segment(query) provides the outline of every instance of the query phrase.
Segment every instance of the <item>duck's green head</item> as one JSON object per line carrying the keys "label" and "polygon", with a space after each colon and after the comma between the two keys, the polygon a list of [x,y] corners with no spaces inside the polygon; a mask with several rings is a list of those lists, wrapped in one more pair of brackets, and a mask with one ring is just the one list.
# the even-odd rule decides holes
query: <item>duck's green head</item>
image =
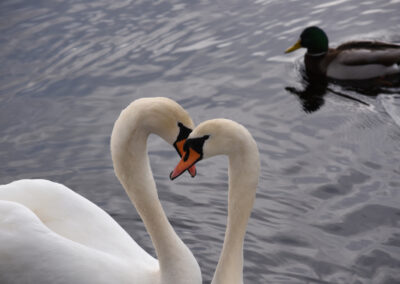
{"label": "duck's green head", "polygon": [[319,54],[327,52],[328,48],[328,38],[323,30],[315,26],[311,26],[304,29],[300,36],[300,39],[291,47],[286,50],[285,53],[289,53],[302,47],[307,49],[307,53],[311,55],[315,54]]}

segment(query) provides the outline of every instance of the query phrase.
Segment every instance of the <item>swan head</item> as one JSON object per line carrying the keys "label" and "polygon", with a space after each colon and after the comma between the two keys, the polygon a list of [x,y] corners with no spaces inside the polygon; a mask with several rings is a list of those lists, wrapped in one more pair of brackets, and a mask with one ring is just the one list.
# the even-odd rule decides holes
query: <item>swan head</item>
{"label": "swan head", "polygon": [[185,153],[173,172],[170,174],[170,178],[174,179],[181,175],[184,171],[198,162],[203,159],[218,155],[227,155],[229,159],[229,163],[228,174],[229,178],[228,211],[227,225],[222,252],[213,278],[212,283],[243,283],[243,244],[246,231],[246,226],[252,210],[256,193],[260,171],[260,160],[257,146],[255,141],[247,129],[243,126],[233,121],[226,119],[214,119],[202,123],[193,130],[184,144],[184,149]]}
{"label": "swan head", "polygon": [[[125,155],[124,145],[129,146],[130,143],[126,144],[126,141],[134,141],[140,135],[147,138],[147,136],[153,133],[159,136],[170,144],[174,146],[180,156],[184,154],[183,146],[188,136],[192,131],[194,124],[188,113],[177,103],[171,99],[163,97],[154,97],[152,98],[142,98],[134,101],[126,108],[122,111],[114,126],[111,138],[111,150],[114,155]],[[196,175],[195,166],[188,169],[192,177]]]}
{"label": "swan head", "polygon": [[251,148],[250,150],[257,149],[253,152],[258,152],[256,144],[251,135],[245,127],[229,119],[213,119],[199,124],[190,134],[184,145],[183,149],[185,153],[173,172],[169,175],[171,179],[175,179],[187,169],[196,164],[200,160],[209,158],[218,155],[224,155],[231,156],[246,152]]}

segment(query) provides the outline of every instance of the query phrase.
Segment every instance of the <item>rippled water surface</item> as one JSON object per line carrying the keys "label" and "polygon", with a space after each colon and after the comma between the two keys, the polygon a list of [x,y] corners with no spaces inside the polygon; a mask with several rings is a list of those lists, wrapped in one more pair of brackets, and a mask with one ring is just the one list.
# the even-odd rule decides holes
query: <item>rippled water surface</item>
{"label": "rippled water surface", "polygon": [[[244,278],[247,283],[400,283],[400,89],[385,87],[368,92],[331,83],[326,91],[309,96],[292,91],[306,88],[301,76],[303,50],[284,56],[283,51],[295,42],[304,26],[315,24],[325,29],[334,45],[347,40],[361,38],[400,42],[400,1],[345,1],[280,1],[276,0],[160,1],[98,0],[52,1],[2,0],[0,7],[0,184],[23,178],[45,178],[63,183],[104,208],[147,250],[154,254],[151,242],[137,214],[114,175],[109,150],[109,138],[113,123],[122,108],[137,97],[166,96],[178,101],[189,112],[196,123],[212,118],[221,117],[233,119],[245,125],[255,137],[261,153],[262,169],[257,197],[245,242]],[[152,136],[149,142],[152,167],[162,203],[173,226],[198,259],[206,284],[211,280],[223,241],[227,202],[227,159],[220,157],[200,162],[196,180],[185,175],[172,183],[167,176],[178,160],[174,149],[158,138]]]}

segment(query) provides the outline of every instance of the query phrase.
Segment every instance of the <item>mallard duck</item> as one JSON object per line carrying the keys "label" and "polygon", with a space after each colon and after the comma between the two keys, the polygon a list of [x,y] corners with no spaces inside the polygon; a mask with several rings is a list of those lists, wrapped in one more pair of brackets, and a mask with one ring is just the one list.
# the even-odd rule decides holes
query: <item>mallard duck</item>
{"label": "mallard duck", "polygon": [[303,30],[298,41],[284,52],[288,53],[303,47],[308,49],[305,55],[305,65],[307,74],[311,76],[324,76],[335,79],[346,80],[360,80],[386,76],[400,72],[400,45],[375,41],[353,41],[342,44],[335,48],[329,48],[328,43],[328,38],[323,30],[315,26],[311,26]]}

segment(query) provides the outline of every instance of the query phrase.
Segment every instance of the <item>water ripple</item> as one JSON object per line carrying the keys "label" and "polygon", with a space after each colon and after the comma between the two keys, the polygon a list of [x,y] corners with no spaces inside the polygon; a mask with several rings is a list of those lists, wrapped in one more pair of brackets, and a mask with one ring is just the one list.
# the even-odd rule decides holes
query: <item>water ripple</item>
{"label": "water ripple", "polygon": [[[398,1],[334,0],[325,2],[260,0],[248,1],[225,0],[196,2],[172,1],[138,1],[122,0],[34,2],[22,0],[0,2],[0,93],[0,182],[5,183],[19,178],[40,177],[62,182],[101,206],[121,223],[140,245],[154,255],[154,249],[141,221],[114,175],[109,152],[109,137],[114,121],[121,109],[134,99],[141,97],[166,96],[177,100],[192,116],[196,123],[215,117],[224,117],[239,121],[251,131],[259,146],[262,168],[255,206],[246,234],[244,257],[244,277],[246,283],[395,283],[400,277],[398,270],[400,258],[399,209],[400,157],[397,89],[362,90],[333,84],[332,89],[369,103],[370,107],[352,102],[328,92],[320,97],[315,112],[304,113],[304,105],[307,101],[288,92],[286,87],[301,87],[302,51],[287,57],[282,52],[295,41],[305,26],[319,24],[328,32],[332,45],[351,39],[366,38],[399,42]],[[210,282],[222,247],[227,213],[227,159],[220,157],[199,162],[197,179],[184,176],[171,184],[167,175],[178,160],[173,148],[160,139],[149,137],[149,153],[162,204],[177,232],[193,251],[202,268],[205,284]]]}

